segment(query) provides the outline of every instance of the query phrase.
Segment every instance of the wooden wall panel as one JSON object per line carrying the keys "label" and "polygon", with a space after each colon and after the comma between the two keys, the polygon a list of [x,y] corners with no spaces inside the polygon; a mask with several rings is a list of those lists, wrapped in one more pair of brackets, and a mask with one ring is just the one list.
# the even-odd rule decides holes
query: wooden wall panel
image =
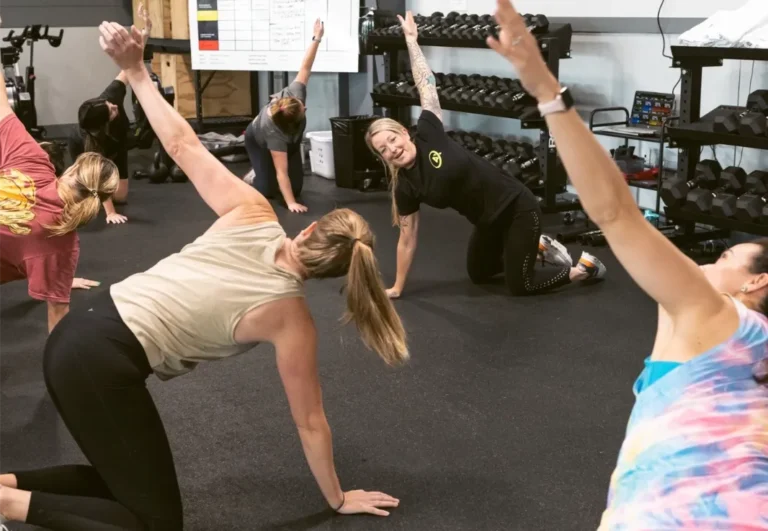
{"label": "wooden wall panel", "polygon": [[[203,117],[246,116],[251,116],[250,87],[250,77],[249,72],[239,71],[217,71],[203,94]],[[178,112],[185,118],[192,118],[196,116],[193,72],[191,66],[191,58],[187,55],[163,54],[161,58],[161,78],[163,86],[173,86],[176,95],[175,106]],[[200,71],[201,79],[203,83],[209,78],[211,71]]]}
{"label": "wooden wall panel", "polygon": [[170,7],[171,31],[171,37],[174,39],[190,39],[190,33],[188,5],[187,0],[170,0]]}

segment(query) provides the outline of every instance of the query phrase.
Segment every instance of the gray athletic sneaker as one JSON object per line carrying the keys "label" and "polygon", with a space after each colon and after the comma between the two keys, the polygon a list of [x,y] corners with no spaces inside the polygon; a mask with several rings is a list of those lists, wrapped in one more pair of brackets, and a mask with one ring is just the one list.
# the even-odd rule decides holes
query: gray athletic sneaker
{"label": "gray athletic sneaker", "polygon": [[573,267],[573,260],[566,247],[552,237],[545,235],[541,235],[539,243],[539,252],[545,263],[561,266]]}
{"label": "gray athletic sneaker", "polygon": [[587,252],[583,252],[576,267],[590,275],[584,280],[594,280],[603,279],[606,273],[606,268],[602,262],[594,256]]}

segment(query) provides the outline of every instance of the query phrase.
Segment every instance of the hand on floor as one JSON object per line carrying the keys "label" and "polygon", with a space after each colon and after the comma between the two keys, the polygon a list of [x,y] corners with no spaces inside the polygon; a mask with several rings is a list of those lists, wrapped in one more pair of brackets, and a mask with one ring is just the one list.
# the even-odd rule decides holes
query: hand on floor
{"label": "hand on floor", "polygon": [[382,516],[388,516],[390,512],[380,509],[380,507],[397,507],[400,500],[381,492],[370,492],[362,490],[353,490],[344,493],[344,502],[337,512],[341,514],[354,514],[367,513]]}
{"label": "hand on floor", "polygon": [[72,289],[84,289],[88,290],[92,287],[96,287],[100,285],[100,282],[86,279],[82,278],[73,278]]}
{"label": "hand on floor", "polygon": [[400,297],[401,293],[400,290],[397,289],[393,287],[394,288],[387,289],[386,292],[387,296],[391,299],[395,299]]}
{"label": "hand on floor", "polygon": [[109,224],[121,224],[126,222],[127,221],[127,217],[123,215],[119,214],[115,212],[115,213],[108,214],[106,218],[106,222]]}
{"label": "hand on floor", "polygon": [[289,210],[292,212],[299,213],[307,212],[308,208],[300,203],[294,202],[295,203],[290,203],[287,205]]}

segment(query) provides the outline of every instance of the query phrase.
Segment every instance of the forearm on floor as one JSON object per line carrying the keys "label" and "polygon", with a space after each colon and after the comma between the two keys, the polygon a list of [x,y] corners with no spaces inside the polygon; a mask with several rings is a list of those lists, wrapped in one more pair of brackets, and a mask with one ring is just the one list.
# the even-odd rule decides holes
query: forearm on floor
{"label": "forearm on floor", "polygon": [[279,187],[282,195],[287,204],[295,203],[296,201],[295,196],[293,195],[291,182],[289,177],[287,173],[283,172],[277,172],[276,176]]}
{"label": "forearm on floor", "polygon": [[111,215],[116,213],[116,210],[114,206],[113,200],[110,198],[103,202],[103,205],[106,215]]}
{"label": "forearm on floor", "polygon": [[343,493],[335,468],[333,456],[332,433],[326,421],[315,429],[299,428],[299,434],[307,462],[320,489],[328,504],[335,509],[341,504]]}
{"label": "forearm on floor", "polygon": [[396,275],[395,288],[401,291],[404,289],[410,268],[412,264],[416,248],[416,240],[404,240],[398,241],[397,254],[397,270]]}

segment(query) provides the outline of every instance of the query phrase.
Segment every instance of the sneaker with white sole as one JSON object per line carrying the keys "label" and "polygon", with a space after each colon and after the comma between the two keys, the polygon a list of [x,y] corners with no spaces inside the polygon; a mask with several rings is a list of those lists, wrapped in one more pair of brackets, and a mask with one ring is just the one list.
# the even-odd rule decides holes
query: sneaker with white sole
{"label": "sneaker with white sole", "polygon": [[539,243],[539,252],[545,263],[561,266],[573,267],[573,260],[566,247],[552,237],[545,235],[541,235]]}
{"label": "sneaker with white sole", "polygon": [[602,262],[599,259],[587,252],[582,252],[581,256],[578,263],[577,268],[589,274],[586,280],[594,280],[603,279],[606,273],[606,268]]}

